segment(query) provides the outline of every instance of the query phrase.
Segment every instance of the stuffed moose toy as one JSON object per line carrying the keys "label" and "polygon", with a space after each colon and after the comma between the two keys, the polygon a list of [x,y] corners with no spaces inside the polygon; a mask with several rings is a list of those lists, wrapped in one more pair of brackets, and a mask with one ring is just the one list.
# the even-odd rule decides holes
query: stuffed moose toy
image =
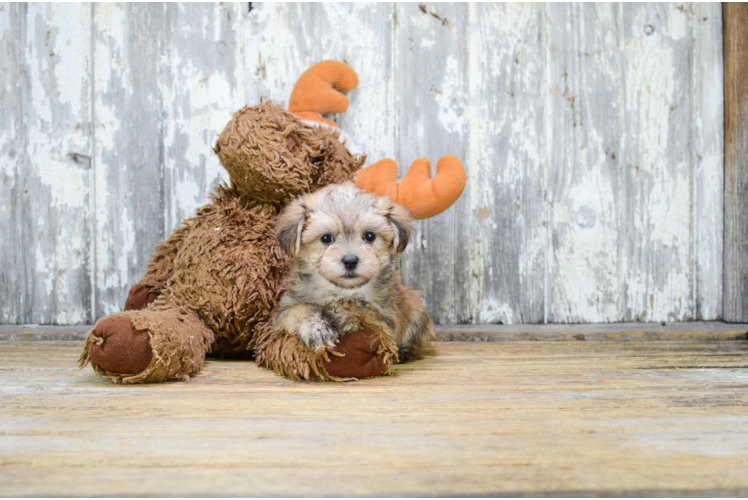
{"label": "stuffed moose toy", "polygon": [[366,158],[350,154],[335,123],[320,115],[344,112],[350,102],[342,92],[356,88],[359,77],[347,64],[327,60],[312,66],[299,78],[290,97],[288,111],[269,102],[237,111],[219,137],[214,150],[230,176],[230,185],[218,185],[209,203],[177,227],[168,239],[157,246],[142,280],[131,288],[123,311],[100,319],[87,335],[80,361],[81,368],[91,363],[96,374],[117,381],[136,383],[186,379],[201,372],[206,355],[240,358],[255,358],[258,363],[292,379],[337,380],[386,374],[392,361],[397,362],[396,347],[367,327],[344,335],[333,351],[312,351],[296,337],[279,335],[274,329],[274,312],[281,293],[289,261],[274,233],[275,218],[288,202],[300,195],[336,183],[352,180],[361,188],[379,195],[389,195],[393,201],[407,207],[415,218],[428,218],[445,210],[460,196],[465,184],[465,171],[458,159],[446,155],[439,160],[433,180],[428,160],[417,160],[398,184],[396,162],[385,159],[359,171]]}

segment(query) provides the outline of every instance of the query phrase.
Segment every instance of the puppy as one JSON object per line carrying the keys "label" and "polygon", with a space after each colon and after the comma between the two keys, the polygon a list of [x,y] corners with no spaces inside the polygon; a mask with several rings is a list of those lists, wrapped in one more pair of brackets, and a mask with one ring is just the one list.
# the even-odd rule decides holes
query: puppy
{"label": "puppy", "polygon": [[360,326],[353,317],[366,317],[365,310],[371,309],[386,327],[385,331],[397,344],[399,361],[416,358],[423,354],[434,334],[434,325],[426,313],[418,290],[402,285],[399,270],[399,256],[408,243],[412,228],[412,219],[407,209],[395,204],[387,197],[379,197],[347,183],[330,186],[298,198],[281,213],[276,224],[276,234],[282,248],[293,257],[285,292],[280,301],[275,327],[297,336],[311,349],[333,348],[338,337]]}

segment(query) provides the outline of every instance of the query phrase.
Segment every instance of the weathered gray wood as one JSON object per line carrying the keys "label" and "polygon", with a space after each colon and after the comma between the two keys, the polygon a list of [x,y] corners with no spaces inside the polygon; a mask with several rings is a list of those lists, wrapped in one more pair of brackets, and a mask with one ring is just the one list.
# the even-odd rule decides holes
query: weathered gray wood
{"label": "weathered gray wood", "polygon": [[441,341],[652,341],[719,341],[748,340],[748,324],[740,324],[716,322],[688,322],[684,323],[634,323],[588,324],[498,325],[445,325],[437,326],[437,338]]}
{"label": "weathered gray wood", "polygon": [[94,161],[95,181],[95,317],[99,317],[121,310],[129,287],[140,280],[145,271],[148,258],[155,245],[165,237],[164,219],[163,166],[164,162],[163,139],[161,127],[162,99],[160,72],[165,24],[165,10],[163,4],[120,4],[102,3],[93,5],[94,33],[94,131],[96,144]]}
{"label": "weathered gray wood", "polygon": [[164,103],[162,126],[164,133],[164,159],[165,231],[167,235],[186,217],[192,216],[197,208],[205,204],[208,196],[221,181],[228,181],[228,176],[213,151],[216,139],[235,111],[244,104],[241,92],[241,50],[238,36],[243,4],[165,4],[166,29],[162,53],[162,88]]}
{"label": "weathered gray wood", "polygon": [[548,167],[547,206],[550,230],[547,305],[546,321],[556,323],[577,323],[592,315],[602,322],[620,321],[622,317],[621,248],[621,199],[626,195],[619,177],[625,128],[621,116],[623,89],[621,82],[620,12],[616,4],[578,4],[558,3],[549,5],[546,17],[548,35],[546,51],[548,87],[544,91],[547,106],[545,126],[547,148],[544,152]]}
{"label": "weathered gray wood", "polygon": [[[528,324],[509,325],[489,324],[467,325],[436,325],[437,341],[558,341],[678,341],[682,340],[703,341],[748,340],[748,324],[741,324],[717,322],[689,322],[685,323],[624,323],[602,324]],[[0,325],[0,341],[83,341],[92,325],[53,326],[42,325]]]}
{"label": "weathered gray wood", "polygon": [[247,14],[243,34],[245,96],[247,104],[253,105],[264,98],[285,107],[294,84],[303,71],[320,60],[331,59],[347,62],[359,75],[359,87],[349,93],[350,107],[345,113],[330,116],[347,136],[354,151],[367,153],[367,165],[382,158],[394,158],[395,123],[391,112],[393,93],[392,58],[392,32],[394,24],[394,5],[385,3],[376,4],[307,3],[301,4],[259,3]]}
{"label": "weathered gray wood", "polygon": [[92,325],[70,325],[66,326],[34,325],[0,325],[0,341],[11,342],[44,341],[70,341],[81,342],[86,338],[87,332],[91,329]]}
{"label": "weathered gray wood", "polygon": [[22,192],[19,222],[22,226],[22,237],[18,251],[26,253],[25,269],[18,269],[17,280],[26,282],[24,308],[20,315],[24,323],[76,324],[91,322],[91,218],[90,205],[92,143],[90,139],[91,91],[91,12],[88,4],[32,4],[24,5],[21,32],[21,43],[24,50],[20,92],[23,110],[21,131],[22,145],[19,152],[17,185]]}
{"label": "weathered gray wood", "polygon": [[20,178],[22,171],[22,158],[24,157],[23,100],[20,92],[23,61],[22,29],[23,25],[24,6],[16,3],[1,3],[0,8],[0,101],[2,108],[0,115],[0,236],[0,300],[0,323],[23,323],[25,318],[26,282],[24,278],[26,267],[26,253],[24,246],[22,215],[23,207],[23,190]]}
{"label": "weathered gray wood", "polygon": [[291,382],[250,362],[208,360],[202,373],[188,382],[117,386],[75,366],[80,344],[68,342],[8,343],[0,343],[0,494],[4,497],[81,496],[263,496],[272,497],[342,496],[653,497],[744,496],[748,494],[746,356],[745,341],[725,342],[454,342],[437,344],[435,357],[393,367],[394,375],[341,384]]}
{"label": "weathered gray wood", "polygon": [[724,236],[724,303],[723,316],[726,321],[748,321],[748,30],[748,5],[744,3],[724,4],[724,37],[725,147],[725,191]]}
{"label": "weathered gray wood", "polygon": [[[388,156],[398,160],[403,174],[414,158],[454,154],[464,159],[469,181],[462,199],[446,213],[419,224],[402,264],[405,282],[423,289],[429,312],[438,323],[510,323],[714,319],[723,317],[748,320],[748,272],[743,272],[748,243],[742,194],[748,177],[728,166],[727,204],[723,192],[722,12],[716,4],[532,5],[252,4],[235,4],[76,5],[4,4],[0,14],[0,88],[3,112],[0,125],[0,323],[86,323],[121,307],[128,287],[140,277],[155,243],[204,202],[215,184],[228,178],[212,150],[216,136],[236,109],[264,98],[285,105],[294,82],[310,64],[325,58],[349,61],[361,78],[348,112],[333,118],[371,162]],[[745,143],[741,130],[731,144]],[[723,206],[728,216],[723,241]]]}
{"label": "weathered gray wood", "polygon": [[546,162],[543,153],[546,121],[543,101],[546,95],[543,35],[544,6],[540,4],[485,4],[470,4],[468,15],[469,110],[468,152],[465,161],[469,179],[465,192],[463,210],[459,212],[457,246],[468,250],[455,264],[458,292],[470,298],[466,316],[457,296],[457,320],[461,322],[484,323],[538,323],[544,321],[546,251],[547,233],[545,224],[544,199]]}
{"label": "weathered gray wood", "polygon": [[692,149],[691,160],[694,171],[694,208],[693,212],[695,247],[695,311],[693,317],[699,320],[721,318],[723,307],[723,285],[724,157],[724,80],[722,34],[723,30],[722,9],[720,3],[692,4],[693,14],[692,26],[694,39],[694,50],[692,70],[693,88],[693,113],[691,125]]}
{"label": "weathered gray wood", "polygon": [[[413,4],[397,4],[395,36],[395,105],[393,109],[397,132],[395,149],[401,175],[405,173],[413,160],[423,157],[430,158],[434,172],[436,160],[442,155],[449,154],[465,159],[467,150],[467,137],[465,133],[468,126],[466,56],[467,4]],[[450,210],[433,218],[416,223],[411,241],[402,258],[403,281],[422,290],[429,314],[436,323],[454,323],[456,297],[465,295],[466,289],[457,290],[455,274],[464,271],[465,260],[456,260],[459,246],[458,215],[464,213],[465,198],[461,198]]]}
{"label": "weathered gray wood", "polygon": [[691,130],[693,83],[691,68],[693,60],[692,16],[689,6],[670,4],[622,4],[622,66],[624,141],[619,161],[622,173],[625,201],[621,208],[623,255],[622,262],[625,321],[682,321],[695,318],[694,295],[694,250],[693,217],[694,165],[692,161]]}

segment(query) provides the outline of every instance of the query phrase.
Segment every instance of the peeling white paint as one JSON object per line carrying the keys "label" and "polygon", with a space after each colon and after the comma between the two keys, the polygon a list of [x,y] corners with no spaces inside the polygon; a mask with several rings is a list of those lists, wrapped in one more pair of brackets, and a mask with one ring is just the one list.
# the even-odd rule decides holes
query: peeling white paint
{"label": "peeling white paint", "polygon": [[438,116],[440,124],[450,132],[462,132],[464,125],[465,114],[464,111],[464,103],[465,97],[455,92],[457,90],[462,88],[462,71],[460,70],[458,61],[456,57],[448,57],[447,59],[440,90],[437,94],[436,99],[440,107]]}
{"label": "peeling white paint", "polygon": [[[532,299],[536,292],[542,293],[543,271],[542,264],[546,250],[545,228],[542,224],[542,213],[538,209],[543,200],[540,124],[542,119],[538,106],[538,80],[542,75],[542,47],[539,43],[539,6],[526,4],[470,4],[469,12],[468,80],[469,84],[468,126],[469,150],[468,190],[463,196],[469,199],[468,231],[465,237],[471,241],[468,276],[471,316],[476,323],[501,321],[507,323],[533,322],[542,321],[542,299]],[[518,52],[524,63],[517,64]]]}
{"label": "peeling white paint", "polygon": [[[169,49],[171,71],[169,81],[164,85],[163,94],[169,119],[165,124],[165,170],[169,187],[168,204],[165,219],[167,234],[185,218],[192,215],[198,207],[204,205],[213,188],[223,181],[228,183],[229,177],[212,150],[218,136],[238,108],[245,104],[238,92],[241,87],[229,80],[238,81],[242,62],[239,24],[242,20],[238,5],[195,5],[181,6],[186,25],[196,18],[200,21],[200,36],[177,29]],[[225,53],[225,46],[233,47],[235,43],[236,50]],[[222,22],[230,20],[228,27]]]}
{"label": "peeling white paint", "polygon": [[[0,96],[25,96],[23,117],[12,107],[0,121],[0,213],[9,214],[17,200],[23,200],[30,248],[25,269],[9,279],[23,287],[23,297],[11,303],[0,293],[1,321],[84,322],[121,308],[128,286],[141,275],[157,234],[167,236],[183,217],[192,215],[217,183],[229,179],[211,148],[235,109],[267,99],[285,105],[296,78],[311,64],[322,59],[346,60],[359,72],[360,88],[349,93],[350,110],[334,118],[368,156],[367,163],[392,156],[404,171],[415,157],[459,152],[465,160],[469,181],[462,200],[445,215],[418,223],[402,263],[405,280],[425,290],[429,310],[438,322],[464,321],[516,323],[534,321],[590,321],[716,319],[722,310],[723,120],[720,5],[599,5],[485,4],[429,6],[449,20],[449,27],[412,4],[258,4],[247,15],[239,4],[153,6],[148,16],[158,17],[151,39],[159,66],[141,103],[138,91],[139,68],[130,67],[142,40],[129,16],[135,6],[116,4],[76,5],[29,4],[23,18],[25,38],[17,47],[21,70],[8,58],[0,61]],[[140,120],[156,116],[151,134],[161,143],[152,163],[131,154],[132,113],[122,107],[137,101]],[[158,204],[148,207],[128,183],[145,172]],[[13,48],[11,9],[0,10],[0,50]],[[32,191],[26,199],[19,191],[22,185]]]}
{"label": "peeling white paint", "polygon": [[117,301],[110,299],[112,291],[122,292],[128,276],[128,256],[132,249],[133,221],[129,218],[126,210],[118,210],[125,201],[117,186],[127,174],[128,164],[119,162],[120,154],[128,146],[117,141],[128,125],[121,120],[122,114],[114,104],[121,92],[131,92],[132,82],[126,68],[126,13],[123,5],[111,4],[97,4],[95,10],[94,78],[96,119],[94,125],[96,138],[94,164],[95,172],[95,240],[94,244],[97,267],[93,282],[97,292],[95,309],[108,314],[122,309],[121,299]]}
{"label": "peeling white paint", "polygon": [[433,47],[435,44],[435,39],[423,38],[421,41],[420,47],[423,49],[427,49]]}
{"label": "peeling white paint", "polygon": [[694,86],[694,114],[697,126],[693,130],[693,146],[692,161],[697,162],[694,180],[695,193],[694,198],[696,219],[695,250],[695,298],[697,310],[697,319],[716,318],[721,316],[723,308],[723,285],[722,281],[724,245],[723,239],[724,231],[724,147],[722,130],[724,126],[724,83],[721,10],[721,4],[693,4],[692,26],[694,39],[701,42],[694,44],[694,61],[692,75]]}
{"label": "peeling white paint", "polygon": [[[24,223],[29,224],[27,240],[21,243],[29,249],[25,285],[28,295],[25,299],[28,309],[22,313],[22,322],[30,319],[44,323],[75,323],[91,319],[87,303],[90,292],[89,282],[92,265],[88,245],[91,217],[88,205],[90,190],[90,142],[88,121],[90,117],[90,37],[79,37],[80,32],[90,33],[90,11],[86,4],[28,4],[25,14],[25,49],[21,54],[27,75],[26,83],[29,99],[24,105],[25,146],[17,153],[18,162],[25,160],[18,170],[25,182],[28,203]],[[35,224],[44,217],[44,225]]]}
{"label": "peeling white paint", "polygon": [[489,323],[494,324],[498,323],[510,325],[516,323],[513,316],[514,314],[514,309],[508,304],[500,304],[494,298],[489,298],[481,304],[480,321],[483,323]]}
{"label": "peeling white paint", "polygon": [[627,161],[634,189],[631,214],[632,232],[630,236],[640,242],[643,251],[625,255],[627,305],[632,320],[661,321],[681,321],[694,318],[693,286],[692,252],[691,208],[693,200],[690,177],[692,166],[688,148],[690,129],[684,127],[683,133],[676,135],[676,131],[682,126],[683,103],[679,102],[689,76],[677,72],[683,60],[688,60],[689,47],[680,36],[685,17],[675,8],[655,14],[642,4],[629,10],[631,26],[653,25],[654,31],[651,36],[642,36],[636,33],[624,51],[625,100],[629,127],[626,134]]}

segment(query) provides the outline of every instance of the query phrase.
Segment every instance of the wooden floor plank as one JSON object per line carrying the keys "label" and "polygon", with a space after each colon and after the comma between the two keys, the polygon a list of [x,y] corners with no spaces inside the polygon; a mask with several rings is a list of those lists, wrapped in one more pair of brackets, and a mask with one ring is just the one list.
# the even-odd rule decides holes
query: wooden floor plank
{"label": "wooden floor plank", "polygon": [[249,362],[209,360],[203,373],[190,381],[138,386],[116,385],[75,367],[78,342],[0,342],[0,496],[95,495],[217,496],[228,495],[532,495],[569,494],[746,495],[748,484],[748,341],[619,342],[439,342],[436,357],[396,367],[393,376],[342,384],[289,382]]}
{"label": "wooden floor plank", "polygon": [[[494,324],[482,325],[436,325],[438,341],[528,341],[532,340],[565,341],[577,341],[581,340],[594,341],[610,340],[619,341],[642,340],[652,341],[669,340],[748,340],[748,324],[741,324],[714,321],[708,322],[652,323],[565,324],[545,324],[511,325]],[[0,341],[61,340],[83,340],[92,325],[0,325]]]}

